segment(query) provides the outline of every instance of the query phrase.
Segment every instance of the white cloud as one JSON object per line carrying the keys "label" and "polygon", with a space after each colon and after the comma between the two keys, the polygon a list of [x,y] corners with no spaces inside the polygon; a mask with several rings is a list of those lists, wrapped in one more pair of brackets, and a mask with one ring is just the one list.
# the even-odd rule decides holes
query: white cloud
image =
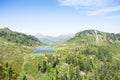
{"label": "white cloud", "polygon": [[109,19],[120,19],[120,15],[115,15],[113,16],[106,17]]}
{"label": "white cloud", "polygon": [[[118,11],[120,10],[120,4],[119,6],[115,6],[114,2],[115,3],[116,0],[58,0],[62,6],[66,6],[73,7],[79,11],[81,12],[81,11],[85,13],[89,16],[92,16],[105,14],[113,12]],[[113,6],[114,5],[114,7],[109,7],[112,6]]]}
{"label": "white cloud", "polygon": [[97,7],[101,7],[107,5],[115,0],[60,0],[58,1],[62,4],[60,5],[66,6],[77,7],[75,6],[79,7],[81,6],[84,7],[94,7],[92,6]]}
{"label": "white cloud", "polygon": [[[81,12],[81,11],[85,13],[89,16],[101,15],[110,13],[120,11],[120,5],[115,6],[115,4],[114,4],[116,0],[58,0],[62,6],[66,6],[73,7],[79,11]],[[113,5],[112,6],[112,7],[109,6]]]}
{"label": "white cloud", "polygon": [[88,15],[88,16],[92,16],[97,15],[106,14],[111,12],[120,11],[120,6],[113,6],[115,7],[111,7],[98,10],[89,12]]}

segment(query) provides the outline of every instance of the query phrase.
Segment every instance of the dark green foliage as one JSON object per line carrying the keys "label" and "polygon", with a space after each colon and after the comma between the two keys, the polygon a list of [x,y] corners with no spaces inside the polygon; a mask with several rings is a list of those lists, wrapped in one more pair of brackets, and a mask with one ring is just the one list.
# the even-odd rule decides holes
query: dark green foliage
{"label": "dark green foliage", "polygon": [[18,76],[18,75],[14,70],[12,67],[12,65],[11,67],[8,63],[6,67],[4,64],[0,63],[0,80],[16,80]]}
{"label": "dark green foliage", "polygon": [[98,71],[98,73],[96,73],[95,77],[97,77],[97,79],[104,80],[119,80],[120,78],[119,74],[120,76],[119,70],[120,72],[120,65],[119,67],[120,63],[116,62],[115,62],[111,64],[110,63],[106,63],[102,66],[101,67]]}
{"label": "dark green foliage", "polygon": [[59,60],[56,56],[56,58],[53,62],[52,67],[55,68],[57,64],[58,65],[59,64]]}
{"label": "dark green foliage", "polygon": [[57,80],[60,78],[58,77],[59,73],[57,69],[56,70],[56,71],[55,75],[56,73],[55,78]]}
{"label": "dark green foliage", "polygon": [[111,61],[112,57],[112,55],[108,53],[109,52],[101,48],[98,48],[98,52],[97,56],[99,60],[106,61]]}
{"label": "dark green foliage", "polygon": [[4,29],[0,29],[0,37],[4,38],[6,41],[17,43],[25,45],[30,46],[37,44],[38,44],[38,45],[42,43],[36,38],[34,36],[28,35],[25,34],[12,31],[11,30],[7,28],[2,28]]}
{"label": "dark green foliage", "polygon": [[27,80],[26,75],[24,75],[22,79],[23,80]]}
{"label": "dark green foliage", "polygon": [[[113,34],[115,33],[108,34],[108,32],[106,36],[108,40],[110,39],[114,41],[112,42],[116,42],[116,40],[120,40],[120,34]],[[111,43],[111,42],[110,41],[110,43]]]}
{"label": "dark green foliage", "polygon": [[2,63],[0,63],[0,80],[5,78],[6,76],[5,72],[6,70],[6,68],[5,70],[3,66]]}
{"label": "dark green foliage", "polygon": [[45,73],[47,70],[47,66],[46,61],[43,61],[43,63],[41,69],[41,73]]}
{"label": "dark green foliage", "polygon": [[8,77],[11,78],[13,73],[13,71],[11,65],[8,69]]}
{"label": "dark green foliage", "polygon": [[68,80],[67,74],[65,72],[64,74],[60,76],[60,80]]}
{"label": "dark green foliage", "polygon": [[8,79],[11,80],[15,80],[16,79],[18,75],[14,70],[11,65],[10,67],[9,65],[8,70]]}
{"label": "dark green foliage", "polygon": [[73,65],[70,65],[69,70],[69,77],[70,75],[69,79],[72,80],[73,80],[74,76],[74,69]]}
{"label": "dark green foliage", "polygon": [[41,67],[39,63],[38,65],[38,71],[42,70],[41,69]]}

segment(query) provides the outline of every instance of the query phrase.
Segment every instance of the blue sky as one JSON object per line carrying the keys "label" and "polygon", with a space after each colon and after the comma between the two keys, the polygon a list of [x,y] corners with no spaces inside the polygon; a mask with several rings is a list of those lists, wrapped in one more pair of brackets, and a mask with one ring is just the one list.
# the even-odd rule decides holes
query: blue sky
{"label": "blue sky", "polygon": [[95,29],[108,32],[120,33],[120,0],[0,0],[0,28],[7,27],[15,31],[21,32],[34,35],[34,34],[39,33],[41,33],[47,35],[51,35],[56,36],[62,34],[71,34],[76,33],[83,30],[88,29]]}

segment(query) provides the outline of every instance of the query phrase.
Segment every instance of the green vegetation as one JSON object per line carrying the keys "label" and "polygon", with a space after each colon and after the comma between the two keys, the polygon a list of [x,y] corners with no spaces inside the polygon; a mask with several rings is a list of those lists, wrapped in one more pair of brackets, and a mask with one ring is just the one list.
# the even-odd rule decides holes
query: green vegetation
{"label": "green vegetation", "polygon": [[0,29],[0,37],[4,39],[4,40],[8,42],[12,42],[21,44],[29,46],[38,45],[36,44],[41,44],[39,40],[33,36],[24,34],[22,33],[14,32],[7,28],[2,28],[4,29]]}
{"label": "green vegetation", "polygon": [[6,65],[3,65],[1,62],[0,64],[0,80],[16,80],[18,76],[18,74],[13,70],[12,66],[9,66],[7,62]]}
{"label": "green vegetation", "polygon": [[[100,46],[90,45],[90,47],[85,47],[84,49],[78,48],[79,47],[69,50],[71,49],[58,50],[57,53],[53,54],[45,54],[31,55],[27,56],[26,61],[31,62],[29,63],[25,63],[24,66],[24,70],[22,71],[26,72],[24,73],[32,77],[34,77],[35,80],[40,80],[38,79],[45,80],[65,80],[83,80],[83,78],[86,80],[116,80],[120,79],[120,64],[119,60],[114,59],[113,56],[117,54],[118,53],[108,52],[109,48],[108,46]],[[108,45],[114,47],[116,47],[113,45]],[[33,70],[29,70],[28,67],[31,69]],[[118,47],[120,47],[119,45]],[[106,50],[107,48],[108,50]]]}
{"label": "green vegetation", "polygon": [[[26,37],[23,38],[29,43],[26,44],[18,42],[10,41],[7,40],[9,36],[12,40],[13,35],[10,35],[6,34],[6,36],[1,36],[0,39],[0,80],[119,80],[120,78],[120,39],[119,41],[120,35],[118,34],[113,34],[102,32],[95,30],[88,30],[81,32],[77,33],[75,37],[71,39],[64,43],[53,46],[41,45],[42,44],[37,41],[33,40],[30,40]],[[37,46],[42,47],[47,47],[52,48],[57,50],[57,52],[52,54],[46,53],[36,54],[32,54],[33,51]],[[33,41],[32,46],[31,45],[30,47],[29,42]],[[10,32],[7,28],[7,32]],[[11,30],[10,33],[13,33]],[[15,33],[18,34],[15,31],[14,35]],[[23,40],[20,38],[19,38],[19,39]]]}

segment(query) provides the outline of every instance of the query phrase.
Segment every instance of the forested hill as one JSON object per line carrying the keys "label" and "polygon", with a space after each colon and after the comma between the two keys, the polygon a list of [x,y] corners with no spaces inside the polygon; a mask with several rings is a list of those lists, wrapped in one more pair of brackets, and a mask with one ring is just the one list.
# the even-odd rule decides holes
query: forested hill
{"label": "forested hill", "polygon": [[22,33],[17,32],[13,31],[8,28],[1,28],[0,31],[0,37],[1,41],[6,42],[4,41],[9,42],[16,43],[25,45],[29,46],[42,44],[38,39],[33,36],[24,34]]}
{"label": "forested hill", "polygon": [[[107,33],[95,30],[87,30],[80,32],[77,33],[74,38],[71,39],[64,43],[57,45],[48,46],[47,47],[55,49],[57,51],[53,54],[49,53],[42,53],[34,54],[32,53],[35,48],[35,46],[31,46],[37,44],[41,44],[38,40],[32,36],[25,35],[25,34],[12,31],[7,28],[3,28],[5,29],[0,29],[0,80],[119,80],[120,78],[120,34],[115,34]],[[38,47],[46,47],[46,46],[47,45],[41,45]],[[19,44],[23,44],[24,45],[19,45]]]}
{"label": "forested hill", "polygon": [[117,34],[113,33],[109,33],[96,30],[90,29],[92,30],[85,30],[77,33],[74,38],[73,38],[68,41],[72,41],[75,42],[76,41],[78,43],[95,43],[99,44],[104,43],[116,43],[120,42],[120,35],[118,32]]}
{"label": "forested hill", "polygon": [[115,34],[107,33],[95,30],[87,30],[77,33],[75,37],[71,39],[64,43],[55,46],[51,46],[57,49],[57,52],[53,54],[50,54],[46,53],[46,54],[28,55],[25,59],[26,63],[24,63],[24,67],[23,71],[27,74],[23,74],[26,75],[25,78],[31,80],[119,80],[120,78],[120,44],[119,40],[120,38],[119,34]]}

